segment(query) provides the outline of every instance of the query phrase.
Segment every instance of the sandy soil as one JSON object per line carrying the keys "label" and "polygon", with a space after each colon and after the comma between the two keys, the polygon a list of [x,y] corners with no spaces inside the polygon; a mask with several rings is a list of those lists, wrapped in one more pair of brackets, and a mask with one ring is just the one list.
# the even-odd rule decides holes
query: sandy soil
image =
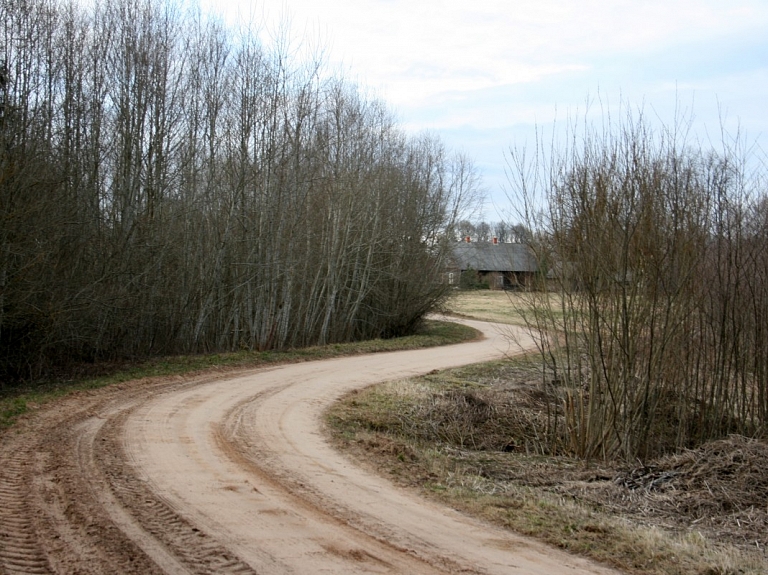
{"label": "sandy soil", "polygon": [[467,321],[489,336],[481,341],[447,347],[327,360],[231,374],[169,381],[141,381],[72,396],[38,411],[0,437],[0,573],[257,573],[261,574],[426,573],[549,574],[612,573],[607,569],[486,524],[424,500],[358,468],[328,446],[322,430],[322,411],[343,393],[374,383],[500,357],[519,350],[487,324]]}

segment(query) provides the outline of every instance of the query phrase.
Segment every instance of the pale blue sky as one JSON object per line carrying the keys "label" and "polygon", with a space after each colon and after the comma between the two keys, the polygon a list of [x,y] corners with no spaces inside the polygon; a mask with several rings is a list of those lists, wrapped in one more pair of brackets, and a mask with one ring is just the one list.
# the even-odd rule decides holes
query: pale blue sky
{"label": "pale blue sky", "polygon": [[602,101],[593,108],[615,111],[621,101],[634,107],[643,106],[646,115],[671,124],[676,104],[694,114],[693,137],[719,140],[721,117],[730,132],[740,125],[748,140],[768,152],[768,0],[506,0],[265,0],[255,4],[245,0],[202,0],[204,6],[212,5],[230,21],[249,19],[273,31],[281,21],[288,23],[293,40],[324,47],[329,63],[389,103],[406,129],[415,132],[427,129],[441,136],[450,147],[468,152],[482,175],[490,198],[484,215],[491,220],[498,219],[493,205],[504,207],[504,153],[509,147],[533,141],[535,127],[550,133],[555,117],[562,128],[568,117],[582,116],[587,98]]}

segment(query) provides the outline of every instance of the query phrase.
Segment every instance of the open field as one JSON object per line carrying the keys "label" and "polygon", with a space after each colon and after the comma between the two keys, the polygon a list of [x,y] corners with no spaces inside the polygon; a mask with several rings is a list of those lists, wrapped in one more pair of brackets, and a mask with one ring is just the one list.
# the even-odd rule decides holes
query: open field
{"label": "open field", "polygon": [[527,293],[512,291],[480,290],[455,290],[444,304],[445,312],[460,317],[466,317],[500,324],[527,325],[526,320],[532,321],[532,302],[537,299],[537,305],[541,305],[543,297],[548,297],[551,305],[549,312],[555,318],[561,317],[562,313],[559,308],[559,298],[558,294]]}
{"label": "open field", "polygon": [[525,322],[519,311],[519,307],[522,302],[522,297],[519,293],[507,291],[483,290],[456,290],[445,304],[445,308],[448,313],[495,323],[503,323],[519,325],[525,325]]}

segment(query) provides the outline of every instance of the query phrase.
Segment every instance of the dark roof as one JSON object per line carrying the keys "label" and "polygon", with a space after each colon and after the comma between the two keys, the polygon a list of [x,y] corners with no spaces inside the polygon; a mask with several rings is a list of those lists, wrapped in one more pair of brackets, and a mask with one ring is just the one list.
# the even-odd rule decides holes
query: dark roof
{"label": "dark roof", "polygon": [[538,270],[534,254],[526,244],[508,243],[473,242],[469,243],[462,242],[454,246],[453,253],[453,258],[456,265],[460,270],[473,269],[479,271],[519,272],[534,272]]}

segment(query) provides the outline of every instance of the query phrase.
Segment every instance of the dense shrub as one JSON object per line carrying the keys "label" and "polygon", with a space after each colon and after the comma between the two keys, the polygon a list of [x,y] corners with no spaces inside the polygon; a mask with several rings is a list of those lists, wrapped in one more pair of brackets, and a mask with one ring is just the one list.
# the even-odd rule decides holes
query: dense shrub
{"label": "dense shrub", "polygon": [[270,349],[408,333],[445,291],[438,279],[443,255],[442,236],[475,188],[473,168],[465,158],[448,154],[435,137],[406,137],[385,107],[340,78],[324,74],[322,62],[294,58],[295,48],[285,37],[266,47],[247,29],[231,30],[183,5],[151,0],[113,0],[84,4],[25,0],[0,3],[0,65],[0,382],[34,378],[66,362],[238,348]]}

